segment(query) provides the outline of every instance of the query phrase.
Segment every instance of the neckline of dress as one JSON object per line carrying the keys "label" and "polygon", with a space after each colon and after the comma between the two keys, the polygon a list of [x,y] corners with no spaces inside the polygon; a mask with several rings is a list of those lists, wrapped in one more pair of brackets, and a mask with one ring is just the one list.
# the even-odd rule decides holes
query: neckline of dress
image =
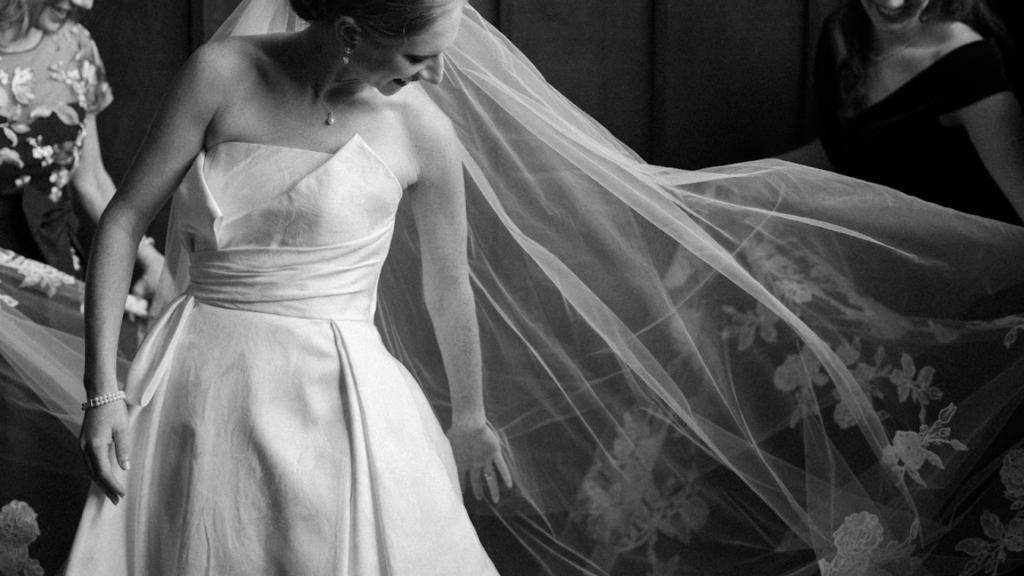
{"label": "neckline of dress", "polygon": [[866,107],[852,117],[851,120],[861,118],[890,101],[895,99],[897,95],[908,90],[911,85],[921,82],[920,78],[933,74],[935,69],[941,69],[941,65],[948,61],[955,55],[969,48],[973,48],[982,45],[988,44],[988,39],[983,38],[960,45],[954,48],[937,59],[890,93],[876,102]]}
{"label": "neckline of dress", "polygon": [[[46,37],[46,33],[40,30],[39,31],[39,37],[29,46],[13,50],[9,50],[4,48],[0,48],[0,55],[7,56],[14,56],[32,52],[36,50],[43,42]],[[39,30],[34,28],[31,30]]]}
{"label": "neckline of dress", "polygon": [[329,152],[294,146],[238,140],[224,140],[205,148],[207,152],[211,151],[216,148],[223,145],[235,145],[261,147],[272,148],[310,153],[327,156],[335,156],[347,147],[357,138],[362,139],[357,132],[335,151]]}
{"label": "neckline of dress", "polygon": [[204,156],[216,148],[223,145],[235,145],[267,148],[299,152],[304,152],[328,157],[328,162],[337,157],[351,145],[358,141],[385,169],[390,177],[402,191],[406,188],[388,164],[365,140],[357,131],[334,152],[328,152],[292,146],[267,143],[252,142],[240,140],[226,140],[218,142],[204,149]]}

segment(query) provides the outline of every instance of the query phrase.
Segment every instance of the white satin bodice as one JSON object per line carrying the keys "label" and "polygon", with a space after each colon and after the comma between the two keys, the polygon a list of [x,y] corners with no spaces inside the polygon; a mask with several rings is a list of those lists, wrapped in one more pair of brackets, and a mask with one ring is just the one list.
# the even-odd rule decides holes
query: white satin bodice
{"label": "white satin bodice", "polygon": [[224,142],[200,154],[176,194],[173,237],[188,255],[190,280],[186,291],[201,301],[220,306],[305,317],[373,321],[377,280],[389,247],[402,188],[397,178],[358,134],[333,155],[308,150],[242,142]]}

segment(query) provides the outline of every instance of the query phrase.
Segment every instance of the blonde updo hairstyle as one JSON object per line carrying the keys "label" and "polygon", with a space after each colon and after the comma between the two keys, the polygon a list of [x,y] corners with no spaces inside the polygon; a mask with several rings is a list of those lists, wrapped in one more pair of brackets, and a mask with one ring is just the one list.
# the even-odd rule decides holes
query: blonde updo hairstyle
{"label": "blonde updo hairstyle", "polygon": [[344,16],[352,18],[364,32],[381,41],[401,41],[408,37],[424,30],[436,21],[441,14],[440,8],[446,5],[445,0],[289,0],[292,8],[299,17],[308,22],[332,22]]}

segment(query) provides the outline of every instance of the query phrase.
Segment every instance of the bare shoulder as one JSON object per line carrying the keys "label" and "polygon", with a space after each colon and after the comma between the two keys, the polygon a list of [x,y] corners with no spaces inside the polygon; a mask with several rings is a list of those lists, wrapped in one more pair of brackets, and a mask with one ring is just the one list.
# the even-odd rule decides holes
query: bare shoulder
{"label": "bare shoulder", "polygon": [[186,66],[187,71],[182,77],[187,89],[198,94],[195,104],[210,113],[206,141],[207,146],[226,139],[251,137],[253,126],[263,124],[252,120],[262,114],[254,111],[275,95],[282,84],[282,68],[280,54],[283,35],[270,35],[229,38],[205,45],[195,52]]}
{"label": "bare shoulder", "polygon": [[196,50],[189,58],[180,70],[161,106],[162,111],[155,120],[156,124],[167,124],[168,128],[186,126],[205,132],[212,121],[232,98],[232,87],[238,85],[239,78],[246,76],[251,66],[246,64],[252,59],[244,42],[228,41],[209,43]]}
{"label": "bare shoulder", "polygon": [[942,57],[956,49],[968,44],[982,40],[984,38],[980,34],[968,25],[961,22],[942,22],[937,24],[936,30],[934,35],[935,41],[935,47],[933,58],[937,59]]}
{"label": "bare shoulder", "polygon": [[435,175],[440,171],[447,171],[459,167],[459,143],[455,128],[448,116],[434,103],[421,87],[414,87],[403,100],[402,111],[403,121],[408,131],[409,141],[418,160],[418,173],[421,177]]}
{"label": "bare shoulder", "polygon": [[456,140],[455,129],[450,119],[434,102],[421,87],[417,87],[409,92],[409,97],[404,101],[403,114],[414,139],[421,142],[431,142],[436,144],[449,143],[454,144]]}
{"label": "bare shoulder", "polygon": [[967,24],[962,22],[951,22],[948,30],[949,40],[954,47],[981,40],[983,39],[982,35]]}
{"label": "bare shoulder", "polygon": [[229,38],[224,40],[203,45],[193,53],[183,69],[182,77],[183,81],[194,83],[195,87],[208,94],[237,88],[240,82],[250,82],[265,57],[257,42],[250,38]]}

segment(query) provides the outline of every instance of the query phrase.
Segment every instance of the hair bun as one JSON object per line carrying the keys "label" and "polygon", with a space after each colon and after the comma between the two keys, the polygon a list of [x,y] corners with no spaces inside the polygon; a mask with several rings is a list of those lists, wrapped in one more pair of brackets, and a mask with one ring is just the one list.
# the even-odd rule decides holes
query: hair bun
{"label": "hair bun", "polygon": [[328,11],[326,5],[329,0],[289,0],[293,11],[302,19],[308,22],[319,20],[328,16]]}
{"label": "hair bun", "polygon": [[441,12],[439,8],[446,5],[446,0],[288,0],[293,10],[299,17],[308,22],[331,19],[346,16],[353,18],[362,28],[364,32],[381,38],[400,39],[423,30],[435,22]]}

